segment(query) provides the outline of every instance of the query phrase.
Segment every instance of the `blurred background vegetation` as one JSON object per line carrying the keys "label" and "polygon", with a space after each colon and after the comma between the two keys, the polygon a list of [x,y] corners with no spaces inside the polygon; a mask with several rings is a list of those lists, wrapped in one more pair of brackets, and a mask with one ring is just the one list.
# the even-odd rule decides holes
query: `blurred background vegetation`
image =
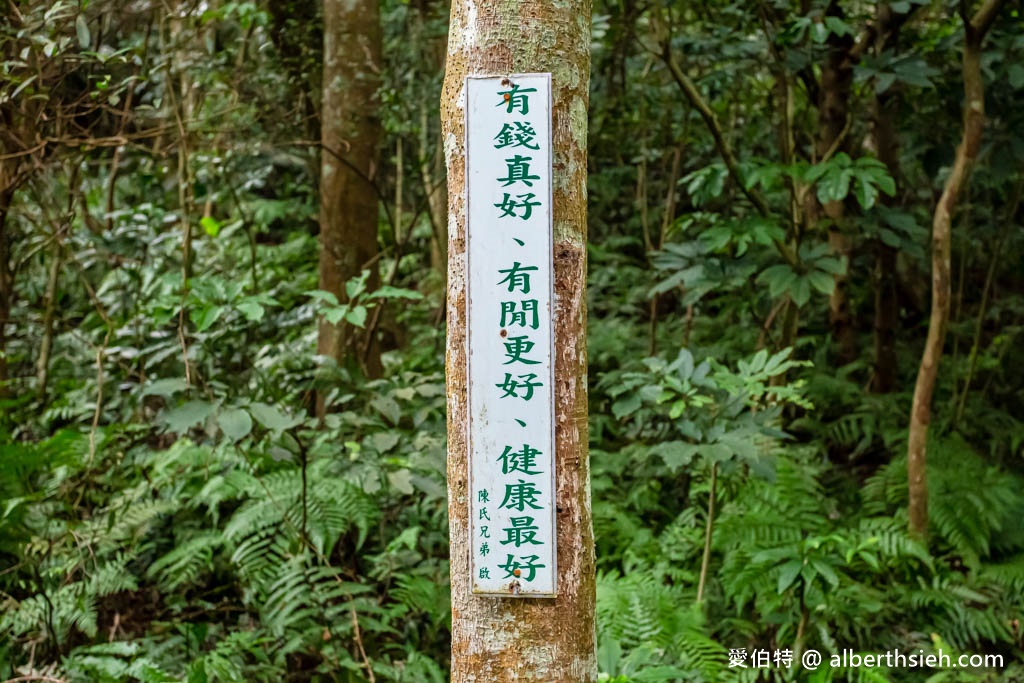
{"label": "blurred background vegetation", "polygon": [[[449,654],[444,355],[446,204],[438,112],[449,8],[439,0],[343,2],[363,23],[303,0],[6,0],[0,31],[0,679],[22,681],[445,681]],[[618,681],[1024,681],[1024,366],[1015,363],[1024,327],[1024,9],[1007,1],[978,36],[969,4],[940,0],[684,0],[653,2],[596,0],[593,16],[589,162],[589,270],[591,449],[598,570],[598,659],[603,678]],[[950,287],[927,437],[926,528],[909,520],[907,447],[912,398],[933,310],[933,217],[964,132],[964,59],[973,40],[980,51],[986,118],[972,173],[952,207]],[[947,671],[821,668],[817,673],[729,668],[729,650],[807,649],[1001,654],[1004,668]],[[369,197],[371,213],[347,214],[342,192]],[[348,79],[340,100],[324,93],[334,78]],[[324,263],[321,248],[363,255]]]}

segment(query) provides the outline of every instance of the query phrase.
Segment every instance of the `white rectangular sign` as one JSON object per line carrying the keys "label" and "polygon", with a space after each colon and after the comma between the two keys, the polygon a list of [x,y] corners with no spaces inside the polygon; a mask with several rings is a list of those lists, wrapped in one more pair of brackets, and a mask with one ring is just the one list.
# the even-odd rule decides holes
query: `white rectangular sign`
{"label": "white rectangular sign", "polygon": [[468,284],[468,363],[471,548],[473,593],[509,597],[552,597],[556,594],[554,388],[552,305],[553,275],[551,102],[550,73],[466,78],[466,156]]}

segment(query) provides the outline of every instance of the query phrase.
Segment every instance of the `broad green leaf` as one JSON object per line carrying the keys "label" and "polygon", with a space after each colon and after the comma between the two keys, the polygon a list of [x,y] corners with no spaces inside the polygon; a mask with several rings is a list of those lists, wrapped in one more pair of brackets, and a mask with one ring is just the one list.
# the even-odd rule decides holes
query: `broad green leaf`
{"label": "broad green leaf", "polygon": [[403,494],[408,495],[414,494],[415,490],[411,482],[412,474],[409,469],[401,469],[394,472],[389,472],[387,475],[390,486]]}
{"label": "broad green leaf", "polygon": [[866,210],[872,208],[875,204],[878,194],[877,188],[870,181],[866,180],[862,177],[858,177],[857,181],[854,186],[855,196],[861,207]]}
{"label": "broad green leaf", "polygon": [[182,434],[207,419],[213,414],[215,407],[210,401],[192,400],[176,408],[169,410],[164,414],[163,419],[168,431]]}
{"label": "broad green leaf", "polygon": [[224,307],[219,305],[197,308],[193,308],[190,313],[190,318],[195,325],[198,332],[202,332],[208,329],[218,320],[224,311]]}
{"label": "broad green leaf", "polygon": [[338,306],[325,311],[323,315],[324,320],[330,324],[335,325],[339,323],[346,315],[348,311],[348,306]]}
{"label": "broad green leaf", "polygon": [[793,301],[799,307],[806,305],[810,299],[811,293],[811,288],[809,280],[805,276],[794,280],[789,290],[789,294]]}
{"label": "broad green leaf", "polygon": [[385,453],[393,449],[399,443],[400,439],[399,435],[391,430],[387,432],[376,432],[366,439],[367,443],[379,453]]}
{"label": "broad green leaf", "polygon": [[612,412],[615,417],[620,420],[636,412],[642,406],[642,401],[638,393],[632,392],[621,399],[614,402],[612,406]]}
{"label": "broad green leaf", "polygon": [[336,295],[331,292],[323,290],[311,290],[306,292],[309,297],[315,300],[334,306],[338,306],[339,302]]}
{"label": "broad green leaf", "polygon": [[143,389],[142,396],[159,396],[167,398],[178,392],[183,391],[187,389],[187,384],[183,378],[166,378],[156,380],[150,383]]}
{"label": "broad green leaf", "polygon": [[345,320],[356,327],[364,328],[368,313],[367,308],[363,306],[356,306],[344,315]]}
{"label": "broad green leaf", "polygon": [[84,15],[80,14],[76,17],[75,24],[77,37],[80,49],[88,49],[91,45],[91,33]]}
{"label": "broad green leaf", "polygon": [[790,561],[780,567],[777,587],[779,595],[783,593],[793,584],[803,567],[803,562],[799,559]]}
{"label": "broad green leaf", "polygon": [[818,559],[812,559],[811,563],[815,568],[826,580],[830,584],[834,587],[839,585],[839,578],[834,569],[827,563]]}
{"label": "broad green leaf", "polygon": [[217,237],[222,227],[222,224],[214,218],[210,216],[203,216],[200,220],[200,225],[210,237]]}
{"label": "broad green leaf", "polygon": [[697,455],[700,447],[694,444],[690,444],[682,441],[671,441],[665,443],[659,444],[652,449],[664,462],[671,472],[675,473],[692,462],[693,458]]}
{"label": "broad green leaf", "polygon": [[397,425],[401,417],[401,409],[397,402],[389,396],[379,396],[370,402],[370,405],[378,411],[390,421],[393,425]]}
{"label": "broad green leaf", "polygon": [[296,426],[302,423],[302,419],[289,416],[273,406],[260,402],[255,402],[249,405],[249,410],[253,418],[264,427],[272,431],[282,431]]}
{"label": "broad green leaf", "polygon": [[373,296],[379,298],[399,298],[413,300],[419,300],[423,299],[423,294],[414,290],[394,287],[389,285],[385,285],[373,292]]}
{"label": "broad green leaf", "polygon": [[248,299],[237,303],[236,307],[243,315],[248,320],[254,322],[259,322],[263,319],[265,312],[264,306],[252,299]]}
{"label": "broad green leaf", "polygon": [[251,432],[253,426],[253,422],[248,412],[243,409],[237,408],[232,408],[221,412],[218,416],[218,423],[222,431],[227,438],[233,441],[237,441],[246,436]]}
{"label": "broad green leaf", "polygon": [[820,201],[824,203],[832,201],[840,201],[846,198],[853,175],[849,168],[843,168],[839,170],[831,172],[825,174],[818,183],[818,190],[817,195]]}
{"label": "broad green leaf", "polygon": [[822,294],[831,295],[834,289],[835,283],[834,276],[819,270],[809,271],[806,277],[811,286]]}

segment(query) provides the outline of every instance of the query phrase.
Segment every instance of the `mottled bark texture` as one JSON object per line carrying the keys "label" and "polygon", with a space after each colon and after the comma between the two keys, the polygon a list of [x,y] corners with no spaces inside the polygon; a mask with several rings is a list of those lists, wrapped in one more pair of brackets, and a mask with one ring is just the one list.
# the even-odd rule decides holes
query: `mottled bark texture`
{"label": "mottled bark texture", "polygon": [[[442,125],[448,174],[449,253],[447,373],[448,391],[448,477],[453,627],[452,640],[452,683],[496,683],[520,681],[571,683],[596,681],[595,634],[595,566],[590,499],[587,419],[586,326],[585,289],[586,265],[586,150],[591,2],[583,0],[550,3],[537,0],[455,0],[452,4],[447,67],[441,102]],[[470,580],[467,420],[466,296],[464,82],[466,75],[504,75],[520,72],[552,72],[554,175],[553,182],[556,410],[556,476],[558,597],[554,599],[509,599],[472,596]]]}
{"label": "mottled bark texture", "polygon": [[908,437],[908,514],[910,531],[919,536],[926,536],[928,527],[928,494],[926,470],[926,447],[931,416],[931,404],[949,316],[951,289],[950,266],[952,220],[960,194],[966,189],[971,171],[979,152],[984,126],[984,82],[981,68],[982,48],[984,37],[1005,0],[987,0],[973,17],[963,16],[965,39],[962,61],[964,92],[963,132],[953,165],[933,215],[932,234],[932,301],[928,332],[915,386]]}
{"label": "mottled bark texture", "polygon": [[[346,301],[345,283],[366,269],[371,270],[368,287],[371,292],[379,286],[377,226],[378,222],[378,198],[374,177],[378,164],[378,144],[380,129],[378,92],[381,66],[381,38],[379,3],[374,0],[324,0],[324,51],[321,121],[320,237],[319,288],[336,294],[340,302]],[[377,377],[381,371],[379,346],[375,336],[365,337],[356,329],[343,323],[334,326],[322,320],[319,328],[318,353],[352,365],[358,362],[368,376]],[[321,400],[317,409],[324,410]]]}

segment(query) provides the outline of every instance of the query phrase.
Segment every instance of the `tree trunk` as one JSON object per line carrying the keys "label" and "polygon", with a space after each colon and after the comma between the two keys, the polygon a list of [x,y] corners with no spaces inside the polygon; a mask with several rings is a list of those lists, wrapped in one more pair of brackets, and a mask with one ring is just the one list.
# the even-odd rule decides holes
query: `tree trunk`
{"label": "tree trunk", "polygon": [[928,333],[916,381],[910,420],[908,442],[908,511],[910,532],[925,537],[928,527],[928,495],[926,471],[926,447],[931,416],[931,404],[948,321],[951,291],[950,276],[951,224],[960,194],[966,187],[980,147],[984,124],[984,83],[981,68],[982,46],[984,37],[1005,0],[987,0],[972,18],[964,16],[965,40],[962,69],[965,96],[962,135],[953,166],[934,212],[932,230],[932,302]]}
{"label": "tree trunk", "polygon": [[[896,277],[897,249],[878,240],[875,249],[875,259],[873,283],[874,293],[873,357],[874,363],[870,388],[874,393],[889,393],[895,389],[897,376],[896,333],[899,321],[899,309]],[[890,175],[898,181],[900,176],[899,167],[898,140],[895,125],[896,107],[899,98],[892,87],[885,92],[875,95],[872,105],[873,123],[872,137],[877,157],[887,168]],[[895,46],[900,27],[908,15],[894,13],[890,5],[882,3],[877,12],[878,35],[875,46],[876,56]],[[892,204],[895,200],[883,196],[880,201],[885,204]]]}
{"label": "tree trunk", "polygon": [[63,263],[63,248],[59,238],[52,249],[50,265],[44,299],[43,335],[40,345],[40,349],[37,361],[37,394],[41,402],[45,403],[49,373],[49,366],[53,347],[54,329],[54,323],[60,274]]}
{"label": "tree trunk", "polygon": [[[380,133],[379,106],[377,92],[380,82],[381,56],[381,37],[379,3],[368,0],[324,0],[324,49],[321,121],[320,237],[319,288],[336,294],[340,302],[346,301],[345,283],[366,269],[371,270],[367,286],[370,292],[379,286],[377,226],[378,222],[378,194],[374,179],[378,163],[378,141]],[[381,375],[380,347],[374,334],[365,338],[344,322],[334,326],[322,320],[319,327],[318,353],[352,365],[365,358],[362,368],[368,377]],[[322,397],[318,400],[319,410],[323,410]]]}
{"label": "tree trunk", "polygon": [[[449,251],[447,375],[448,398],[448,474],[453,628],[452,633],[452,683],[589,682],[597,680],[595,629],[595,565],[590,501],[587,417],[585,276],[586,270],[586,149],[591,1],[573,0],[556,4],[534,0],[494,0],[486,5],[453,2],[450,23],[448,61],[441,102],[442,124],[448,173]],[[555,435],[558,597],[551,599],[476,597],[471,593],[470,549],[466,318],[467,307],[464,82],[466,75],[503,75],[528,72],[552,72],[553,216],[554,231]]]}
{"label": "tree trunk", "polygon": [[[848,126],[850,94],[853,80],[853,67],[850,51],[854,44],[852,36],[831,34],[828,40],[829,51],[822,67],[818,100],[818,137],[816,143],[816,154],[819,162],[843,149]],[[833,339],[837,346],[837,363],[841,366],[856,360],[858,352],[855,321],[851,311],[848,289],[849,274],[835,275],[834,289],[829,298],[829,315]],[[810,193],[811,209],[808,214],[811,223],[824,215],[828,222],[828,241],[835,254],[846,258],[849,269],[854,241],[846,231],[844,205],[842,201],[831,201],[819,207],[817,197]],[[828,9],[828,14],[843,17],[838,2],[833,2]]]}
{"label": "tree trunk", "polygon": [[7,219],[10,207],[14,194],[14,189],[9,187],[8,179],[0,166],[0,399],[8,397],[10,393],[8,388],[9,368],[6,354],[7,338],[7,325],[9,324],[14,295],[14,277],[12,265],[11,247],[12,239],[8,234]]}

